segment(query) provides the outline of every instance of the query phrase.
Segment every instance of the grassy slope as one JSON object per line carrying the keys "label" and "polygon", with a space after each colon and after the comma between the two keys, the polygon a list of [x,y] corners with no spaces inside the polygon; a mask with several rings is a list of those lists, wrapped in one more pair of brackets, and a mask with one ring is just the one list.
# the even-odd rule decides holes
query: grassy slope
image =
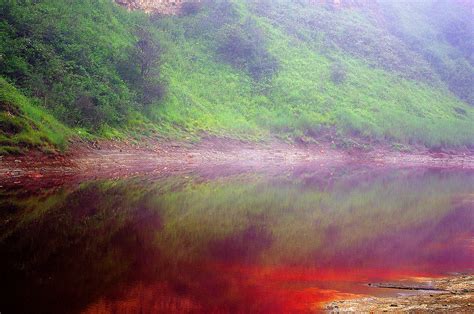
{"label": "grassy slope", "polygon": [[71,135],[72,131],[54,118],[39,106],[23,95],[17,89],[0,77],[0,154],[9,153],[18,153],[22,152],[22,148],[31,148],[33,147],[48,151],[58,148],[65,149],[67,137]]}
{"label": "grassy slope", "polygon": [[[43,2],[0,2],[0,64],[1,92],[8,96],[11,92],[10,88],[13,84],[24,97],[23,103],[29,102],[31,108],[39,112],[49,112],[70,129],[67,135],[76,135],[87,136],[91,133],[104,137],[121,135],[121,131],[134,112],[143,108],[137,101],[137,86],[126,82],[121,72],[129,71],[133,73],[136,63],[130,62],[133,48],[136,41],[135,24],[146,23],[146,15],[139,13],[129,13],[107,0],[68,1],[54,0]],[[47,146],[49,142],[56,146],[62,146],[55,140],[45,141],[46,137],[32,133],[28,136],[35,145]],[[29,146],[27,139],[21,142],[12,137],[9,142],[20,147]],[[27,109],[22,115],[34,120],[37,115]],[[52,137],[61,138],[64,132],[59,132]],[[12,118],[12,112],[6,118]],[[35,120],[40,126],[41,121]]]}
{"label": "grassy slope", "polygon": [[[255,21],[267,40],[267,49],[279,62],[279,69],[271,79],[258,83],[244,71],[222,62],[216,51],[221,26],[208,22],[213,20],[215,12],[206,8],[194,16],[158,18],[150,24],[139,14],[128,15],[108,1],[96,1],[100,10],[87,15],[88,9],[96,3],[91,0],[87,4],[75,3],[69,10],[61,1],[48,3],[44,12],[56,12],[55,6],[77,16],[81,21],[71,36],[78,41],[78,47],[89,46],[85,61],[78,62],[78,66],[87,68],[85,78],[73,71],[68,82],[68,97],[74,98],[73,87],[77,85],[80,93],[87,91],[97,98],[106,117],[100,129],[91,130],[103,136],[122,136],[126,134],[161,136],[176,138],[197,138],[204,133],[253,140],[264,139],[273,136],[290,139],[319,140],[322,134],[343,147],[355,145],[362,138],[364,142],[384,142],[425,145],[431,147],[458,147],[474,145],[474,109],[451,93],[422,57],[378,25],[364,12],[357,10],[332,11],[322,7],[309,8],[287,1],[274,1],[270,10],[263,13],[245,1],[231,1],[235,15],[229,22],[238,25],[248,19]],[[122,50],[133,46],[133,33],[138,25],[145,27],[157,37],[164,49],[160,70],[160,78],[167,83],[167,93],[164,99],[145,109],[138,105],[134,87],[121,77],[110,60],[121,60],[128,57]],[[50,123],[38,132],[32,129],[15,136],[2,132],[2,145],[14,146],[31,140],[31,145],[61,145],[68,133],[65,127]],[[41,127],[45,119],[38,119],[44,112],[37,101],[29,101],[24,96],[20,102],[23,109],[22,118],[34,120]],[[52,107],[54,115],[67,122],[69,111],[80,117],[81,113],[74,110],[74,100],[66,104],[59,98],[59,105]],[[339,84],[330,79],[335,64],[342,65],[346,74],[345,80]],[[65,34],[66,51],[73,50],[67,55],[56,58],[60,64],[74,56],[74,46],[70,46]],[[1,94],[9,94],[13,87],[3,82],[0,86]],[[39,14],[44,25],[55,21]],[[355,27],[357,32],[352,34],[347,32]],[[115,51],[109,56],[106,47]],[[98,35],[103,44],[97,45]],[[95,64],[94,68],[88,69],[88,64]],[[30,7],[28,15],[36,9]],[[4,119],[12,118],[2,113]],[[101,82],[94,87],[94,81]]]}
{"label": "grassy slope", "polygon": [[409,44],[412,49],[425,56],[433,68],[446,83],[450,90],[460,98],[469,104],[474,105],[474,56],[473,52],[474,46],[474,22],[470,10],[462,6],[455,6],[446,1],[431,2],[427,1],[413,1],[402,0],[398,1],[382,1],[382,9],[385,14],[388,27],[395,35]]}
{"label": "grassy slope", "polygon": [[[162,41],[167,43],[167,57],[163,73],[169,84],[168,96],[160,107],[155,110],[155,118],[170,128],[177,125],[189,132],[197,133],[203,131],[220,135],[251,137],[265,136],[271,133],[284,137],[303,137],[316,133],[325,127],[335,126],[342,138],[348,135],[367,137],[374,140],[424,144],[428,146],[451,146],[472,145],[474,137],[474,109],[458,99],[439,81],[434,86],[427,82],[413,80],[371,65],[367,61],[336,49],[323,54],[317,42],[297,39],[269,18],[258,16],[250,12],[242,5],[239,11],[242,20],[248,17],[257,20],[269,40],[269,49],[280,62],[280,70],[266,87],[266,93],[261,93],[261,86],[257,84],[246,74],[218,61],[213,48],[215,44],[213,33],[198,37],[186,36],[186,32],[204,20],[206,12],[192,18],[169,18],[158,26],[162,33]],[[347,15],[343,20],[353,19],[356,23],[365,23],[363,15],[356,12],[332,12],[319,7],[316,12],[329,20],[335,15]],[[347,80],[342,84],[335,84],[330,78],[333,61],[342,62],[347,72]],[[302,10],[294,15],[305,14],[304,10],[296,5],[287,9]],[[338,26],[349,28],[351,24]]]}

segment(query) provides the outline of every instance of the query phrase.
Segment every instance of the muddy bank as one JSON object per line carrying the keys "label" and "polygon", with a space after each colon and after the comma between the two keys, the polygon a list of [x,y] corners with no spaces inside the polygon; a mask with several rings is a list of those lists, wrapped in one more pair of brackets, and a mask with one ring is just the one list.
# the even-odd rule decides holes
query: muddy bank
{"label": "muddy bank", "polygon": [[[422,282],[415,284],[393,283],[375,283],[370,285],[382,289],[399,289],[407,292],[399,297],[384,298],[370,297],[351,300],[334,301],[325,306],[324,310],[331,313],[346,312],[368,313],[391,312],[412,312],[416,313],[427,312],[439,312],[470,313],[474,312],[474,276],[470,275],[465,275]],[[417,293],[409,293],[408,291],[415,292]]]}
{"label": "muddy bank", "polygon": [[346,151],[334,149],[330,144],[315,145],[291,144],[276,141],[261,143],[252,143],[213,138],[209,138],[197,143],[188,143],[165,141],[145,141],[137,144],[125,141],[105,141],[96,143],[75,141],[66,154],[49,155],[33,152],[24,156],[0,156],[0,186],[49,184],[60,184],[74,180],[82,180],[100,178],[118,178],[143,174],[175,173],[220,165],[226,165],[254,170],[276,167],[290,167],[297,164],[310,163],[323,167],[352,163],[365,164],[376,167],[430,167],[474,169],[474,154],[469,152],[433,152],[419,150],[409,153],[391,151],[385,148],[379,148],[368,151]]}

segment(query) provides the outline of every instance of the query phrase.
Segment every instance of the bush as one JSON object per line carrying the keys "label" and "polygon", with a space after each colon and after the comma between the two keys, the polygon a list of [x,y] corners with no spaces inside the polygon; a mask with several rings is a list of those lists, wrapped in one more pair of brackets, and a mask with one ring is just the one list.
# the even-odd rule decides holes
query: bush
{"label": "bush", "polygon": [[89,95],[79,95],[74,103],[74,107],[76,108],[79,113],[80,119],[77,124],[88,127],[92,129],[96,129],[100,126],[104,119],[103,113],[100,109],[99,104],[97,99]]}
{"label": "bush", "polygon": [[147,106],[163,97],[164,93],[164,89],[160,82],[155,78],[159,78],[159,68],[162,51],[160,44],[147,29],[141,28],[137,31],[138,40],[135,46],[135,54],[139,69],[139,76],[137,80],[130,83],[138,87],[142,96],[141,101],[143,105]]}
{"label": "bush", "polygon": [[200,10],[202,6],[203,5],[199,2],[187,2],[183,3],[181,11],[183,15],[188,16],[197,14]]}
{"label": "bush", "polygon": [[152,75],[154,71],[156,71],[159,64],[161,53],[161,48],[158,42],[153,37],[151,33],[145,28],[139,28],[137,32],[138,41],[136,42],[135,49],[135,55],[136,59],[139,63],[140,73],[143,79],[146,79]]}
{"label": "bush", "polygon": [[[138,103],[142,101],[145,79],[156,73],[160,52],[159,46],[147,30],[150,26],[144,16],[130,14],[116,6],[110,1],[25,1],[0,1],[0,74],[19,87],[26,95],[41,99],[41,104],[55,114],[58,118],[72,126],[78,126],[97,129],[101,123],[116,125],[124,121],[131,110],[139,108]],[[140,31],[133,35],[131,31],[137,25],[141,25]],[[70,27],[73,20],[75,27]]]}
{"label": "bush", "polygon": [[331,70],[331,80],[336,84],[340,84],[344,83],[347,77],[346,69],[343,65],[339,63],[336,63],[332,65]]}
{"label": "bush", "polygon": [[253,20],[247,20],[244,24],[228,25],[223,28],[219,37],[218,52],[222,59],[236,68],[247,71],[255,80],[260,80],[271,77],[278,70],[278,61],[266,50],[266,40],[262,33]]}
{"label": "bush", "polygon": [[154,102],[159,100],[162,99],[165,93],[165,89],[162,84],[159,83],[161,82],[156,82],[149,80],[148,80],[144,82],[143,87],[143,103],[146,107],[153,103]]}

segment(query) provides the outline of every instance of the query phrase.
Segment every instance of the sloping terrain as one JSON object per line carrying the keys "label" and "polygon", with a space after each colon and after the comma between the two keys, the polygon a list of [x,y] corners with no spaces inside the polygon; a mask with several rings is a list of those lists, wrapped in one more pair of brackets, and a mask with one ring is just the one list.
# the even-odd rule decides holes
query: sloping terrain
{"label": "sloping terrain", "polygon": [[8,83],[2,77],[0,79],[0,154],[18,153],[25,152],[21,149],[36,148],[45,151],[51,151],[57,148],[64,148],[66,144],[66,139],[69,134],[69,130],[52,116],[39,106],[32,104],[30,100]]}
{"label": "sloping terrain", "polygon": [[[472,148],[474,144],[474,114],[472,90],[473,67],[472,48],[472,16],[459,0],[428,1],[423,4],[395,1],[361,2],[357,5],[335,6],[315,1],[279,0],[275,1],[211,0],[189,8],[177,16],[148,15],[139,11],[129,12],[109,0],[91,0],[71,3],[57,0],[45,2],[22,4],[7,2],[0,4],[0,73],[7,82],[1,88],[13,85],[31,100],[31,105],[50,113],[69,130],[68,136],[134,137],[197,139],[204,135],[252,140],[259,140],[274,137],[305,142],[331,142],[339,148],[363,147],[389,143],[395,148],[420,144],[432,148]],[[2,132],[10,143],[11,133]],[[13,119],[11,113],[3,119]]]}

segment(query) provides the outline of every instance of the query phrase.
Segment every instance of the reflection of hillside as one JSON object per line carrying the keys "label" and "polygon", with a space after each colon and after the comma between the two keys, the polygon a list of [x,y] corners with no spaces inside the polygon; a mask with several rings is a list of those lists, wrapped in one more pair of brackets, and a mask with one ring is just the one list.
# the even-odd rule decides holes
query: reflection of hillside
{"label": "reflection of hillside", "polygon": [[[265,308],[277,311],[286,305],[275,301],[300,293],[305,300],[326,300],[335,295],[324,290],[331,287],[330,282],[359,281],[375,277],[382,278],[411,275],[431,275],[466,269],[472,257],[472,249],[467,248],[474,229],[471,217],[472,202],[464,200],[472,194],[474,177],[468,174],[437,171],[367,171],[363,169],[332,169],[328,171],[305,168],[298,168],[268,175],[243,173],[221,177],[199,176],[171,178],[155,181],[143,178],[120,181],[106,181],[86,183],[76,187],[39,192],[34,197],[11,192],[0,200],[1,215],[0,250],[4,300],[1,308],[29,311],[33,308],[47,309],[51,312],[63,312],[67,309],[83,309],[93,302],[98,303],[89,310],[120,306],[135,308],[143,300],[150,309],[171,306],[193,309],[228,309],[253,310]],[[321,288],[289,288],[295,282],[320,282]],[[256,303],[255,297],[265,292],[267,297]]]}

